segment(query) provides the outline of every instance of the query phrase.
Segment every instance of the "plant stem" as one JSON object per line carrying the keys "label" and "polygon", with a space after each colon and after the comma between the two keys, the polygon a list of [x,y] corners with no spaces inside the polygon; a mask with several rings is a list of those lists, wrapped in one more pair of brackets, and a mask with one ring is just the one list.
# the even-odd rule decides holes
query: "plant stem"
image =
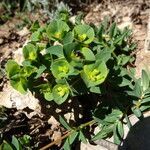
{"label": "plant stem", "polygon": [[117,55],[113,52],[112,51],[112,55],[117,59]]}
{"label": "plant stem", "polygon": [[45,150],[49,148],[59,142],[66,138],[70,135],[71,135],[72,131],[69,131],[68,133],[64,135],[60,138],[52,142],[45,146],[40,149],[41,150]]}
{"label": "plant stem", "polygon": [[69,131],[64,135],[60,138],[56,140],[41,148],[40,150],[45,150],[49,148],[59,142],[71,135],[74,131],[80,130],[85,127],[88,126],[92,125],[97,122],[95,120],[91,120],[91,121],[85,123],[80,125],[80,126]]}
{"label": "plant stem", "polygon": [[90,121],[80,125],[78,128],[79,129],[81,129],[87,126],[92,125],[97,122],[94,120],[92,120]]}

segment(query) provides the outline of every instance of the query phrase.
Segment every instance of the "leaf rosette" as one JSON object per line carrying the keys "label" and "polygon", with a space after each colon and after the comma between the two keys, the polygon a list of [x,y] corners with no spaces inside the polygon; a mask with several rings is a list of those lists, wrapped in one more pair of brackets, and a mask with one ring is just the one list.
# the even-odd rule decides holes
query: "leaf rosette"
{"label": "leaf rosette", "polygon": [[31,60],[36,60],[37,56],[37,50],[36,46],[32,45],[34,44],[28,43],[23,49],[23,54],[25,59],[28,60],[26,59]]}
{"label": "leaf rosette", "polygon": [[59,40],[63,38],[65,36],[66,32],[68,32],[70,28],[69,27],[64,21],[60,20],[55,20],[51,22],[48,26],[46,31],[47,33],[48,38],[54,41]]}
{"label": "leaf rosette", "polygon": [[15,89],[22,93],[23,94],[25,94],[27,90],[27,80],[25,76],[21,75],[21,73],[24,68],[20,69],[22,68],[14,61],[12,60],[9,60],[6,65],[7,76],[9,77],[11,86]]}
{"label": "leaf rosette", "polygon": [[48,101],[52,101],[53,99],[52,89],[52,85],[48,83],[44,83],[46,84],[42,84],[36,87],[36,88],[40,89],[40,91],[43,95],[46,100]]}
{"label": "leaf rosette", "polygon": [[96,86],[104,82],[107,76],[108,72],[108,71],[107,67],[105,63],[100,61],[97,61],[96,63],[88,65],[84,65],[83,70],[81,73],[81,76],[87,86],[87,87],[91,87]]}
{"label": "leaf rosette", "polygon": [[68,85],[64,84],[58,84],[56,85],[55,85],[52,91],[54,100],[57,104],[61,104],[66,101],[69,95],[70,91]]}
{"label": "leaf rosette", "polygon": [[52,63],[51,68],[52,73],[55,78],[58,79],[66,78],[70,75],[73,75],[74,70],[72,66],[64,59],[59,59],[57,60],[56,60]]}
{"label": "leaf rosette", "polygon": [[74,31],[76,37],[79,41],[85,43],[83,44],[87,44],[91,43],[94,39],[95,34],[93,28],[92,28],[88,25],[82,24],[84,25],[79,25],[75,26]]}

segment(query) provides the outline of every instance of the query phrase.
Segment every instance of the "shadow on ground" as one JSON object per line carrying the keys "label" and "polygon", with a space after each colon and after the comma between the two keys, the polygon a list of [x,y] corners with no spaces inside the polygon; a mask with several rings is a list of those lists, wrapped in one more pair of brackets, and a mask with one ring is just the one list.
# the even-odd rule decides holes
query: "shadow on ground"
{"label": "shadow on ground", "polygon": [[118,148],[118,150],[150,150],[150,117],[146,117],[148,118],[144,118],[143,120],[139,121],[133,126],[132,127],[127,136],[124,142],[123,141],[123,145]]}

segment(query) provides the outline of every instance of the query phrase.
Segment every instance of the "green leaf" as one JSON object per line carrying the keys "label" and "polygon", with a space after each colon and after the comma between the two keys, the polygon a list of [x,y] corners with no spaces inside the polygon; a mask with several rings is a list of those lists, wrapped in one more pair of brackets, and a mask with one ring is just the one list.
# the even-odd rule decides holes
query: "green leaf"
{"label": "green leaf", "polygon": [[1,146],[0,144],[0,149],[3,150],[13,150],[13,149],[10,145],[10,144],[5,141],[4,140]]}
{"label": "green leaf", "polygon": [[118,133],[121,139],[122,139],[124,135],[124,131],[123,124],[121,121],[118,121],[117,127]]}
{"label": "green leaf", "polygon": [[75,140],[78,135],[78,132],[74,131],[72,132],[74,133],[70,133],[72,134],[68,137],[69,141],[70,146]]}
{"label": "green leaf", "polygon": [[79,134],[79,141],[80,139],[83,143],[87,143],[87,140],[82,131],[80,129]]}
{"label": "green leaf", "polygon": [[84,16],[82,12],[80,12],[75,18],[75,24],[78,25],[82,24],[83,16]]}
{"label": "green leaf", "polygon": [[111,133],[113,132],[113,124],[111,124],[107,126],[103,126],[99,132],[95,135],[94,136],[92,139],[92,141],[94,141],[102,139],[106,137]]}
{"label": "green leaf", "polygon": [[47,53],[51,53],[49,54],[54,55],[58,57],[64,57],[63,51],[63,47],[60,45],[54,45],[56,46],[52,46],[46,49]]}
{"label": "green leaf", "polygon": [[[28,84],[26,79],[27,78],[22,75],[21,77],[21,73],[23,70],[25,68],[21,68],[23,69],[21,70],[19,65],[14,61],[13,60],[9,60],[6,65],[6,69],[8,76],[10,79],[10,83],[12,87],[20,92],[20,93],[25,94],[27,90],[27,86]],[[27,69],[26,71],[28,71]],[[25,73],[24,75],[26,75]]]}
{"label": "green leaf", "polygon": [[94,87],[90,87],[90,92],[100,94],[101,92],[100,87],[92,86]]}
{"label": "green leaf", "polygon": [[120,121],[119,121],[115,124],[114,129],[114,135],[113,133],[114,139],[114,143],[118,145],[120,144],[123,139],[124,133],[123,123]]}
{"label": "green leaf", "polygon": [[64,37],[63,40],[63,44],[68,44],[73,42],[74,38],[74,34],[72,32],[68,32]]}
{"label": "green leaf", "polygon": [[142,70],[142,81],[143,91],[146,91],[149,87],[149,77],[146,71],[144,70]]}
{"label": "green leaf", "polygon": [[121,141],[119,133],[118,134],[117,123],[114,127],[113,135],[114,139],[114,143],[118,145],[120,145]]}
{"label": "green leaf", "polygon": [[39,78],[44,71],[46,70],[46,66],[43,65],[42,64],[36,72],[37,73],[35,77],[35,79]]}
{"label": "green leaf", "polygon": [[94,141],[102,139],[106,137],[107,137],[107,133],[103,131],[100,131],[95,135],[94,136],[92,139],[92,141]]}
{"label": "green leaf", "polygon": [[126,113],[125,118],[126,122],[129,129],[133,126],[132,125],[130,121],[129,117]]}
{"label": "green leaf", "polygon": [[66,101],[68,97],[70,92],[69,89],[68,85],[62,84],[56,84],[53,88],[52,90],[53,96],[55,102],[60,105],[61,104]]}
{"label": "green leaf", "polygon": [[147,97],[141,100],[141,104],[143,104],[149,102],[150,102],[150,97]]}
{"label": "green leaf", "polygon": [[66,150],[71,150],[71,149],[68,138],[67,138],[63,146],[63,149]]}
{"label": "green leaf", "polygon": [[71,54],[72,55],[70,55],[68,60],[73,67],[78,68],[82,68],[83,66],[83,61],[87,59],[84,59],[85,56],[83,54],[81,50],[73,50]]}
{"label": "green leaf", "polygon": [[11,78],[10,83],[12,87],[21,93],[24,94],[27,92],[28,83],[26,79],[21,77],[16,77],[18,78],[12,79]]}
{"label": "green leaf", "polygon": [[71,56],[72,52],[76,49],[77,43],[67,43],[69,44],[65,44],[64,47],[64,55],[67,60],[67,61],[71,61]]}
{"label": "green leaf", "polygon": [[94,86],[99,85],[104,82],[107,76],[108,72],[107,66],[106,66],[104,62],[98,61],[94,64],[86,65],[83,67],[83,71],[81,72],[81,76],[87,86],[87,87],[91,87]]}
{"label": "green leaf", "polygon": [[40,86],[43,94],[44,94],[44,98],[48,101],[54,100],[53,99],[52,88],[50,84],[43,84]]}
{"label": "green leaf", "polygon": [[136,117],[138,117],[138,118],[142,116],[141,110],[139,108],[133,107],[132,106],[132,110]]}
{"label": "green leaf", "polygon": [[[72,130],[72,128],[68,124],[61,116],[59,116],[59,120],[60,122],[67,130]],[[73,139],[71,138],[71,139]],[[71,141],[72,141],[72,140]]]}
{"label": "green leaf", "polygon": [[8,60],[7,64],[6,65],[6,71],[9,78],[13,77],[14,75],[19,74],[20,70],[20,66],[13,60]]}
{"label": "green leaf", "polygon": [[22,150],[21,146],[18,140],[15,136],[12,136],[12,142],[11,142],[16,149],[17,150]]}
{"label": "green leaf", "polygon": [[150,109],[150,103],[145,103],[145,104],[140,106],[140,109],[142,112]]}
{"label": "green leaf", "polygon": [[26,46],[24,46],[23,50],[23,54],[25,59],[34,60],[37,58],[37,48],[32,44],[31,43],[27,44]]}
{"label": "green leaf", "polygon": [[98,39],[101,43],[103,39],[102,37],[104,30],[104,28],[102,24],[99,26],[98,33]]}
{"label": "green leaf", "polygon": [[94,54],[89,48],[83,47],[81,50],[81,52],[83,55],[85,59],[86,60],[91,61],[95,61],[95,55]]}
{"label": "green leaf", "polygon": [[31,41],[32,41],[36,42],[40,40],[41,36],[41,33],[39,31],[35,31],[31,36]]}
{"label": "green leaf", "polygon": [[119,84],[117,85],[120,87],[128,86],[131,87],[132,85],[131,80],[129,79],[124,78],[126,77],[122,77],[122,82]]}
{"label": "green leaf", "polygon": [[38,20],[36,20],[32,25],[30,29],[30,31],[34,32],[38,30],[40,27]]}
{"label": "green leaf", "polygon": [[131,43],[130,47],[129,48],[130,51],[132,51],[136,49],[137,45],[137,43]]}
{"label": "green leaf", "polygon": [[[39,42],[42,38],[43,34],[44,36],[43,32],[45,32],[45,28],[43,27],[39,28],[38,29],[38,30],[33,32],[30,38],[32,42]],[[37,45],[41,44],[42,43],[37,43]]]}
{"label": "green leaf", "polygon": [[109,30],[109,35],[111,38],[115,36],[117,32],[116,25],[115,21],[111,26]]}
{"label": "green leaf", "polygon": [[122,34],[123,35],[121,35],[116,38],[115,37],[114,44],[121,46],[126,37],[131,34],[131,31],[129,29],[125,28]]}
{"label": "green leaf", "polygon": [[127,56],[123,54],[122,54],[117,57],[118,63],[118,65],[122,65],[122,66],[127,64],[131,58],[131,56]]}
{"label": "green leaf", "polygon": [[38,43],[36,44],[38,48],[39,53],[40,52],[43,52],[41,51],[45,52],[46,47],[46,43]]}
{"label": "green leaf", "polygon": [[95,55],[97,61],[97,59],[98,59],[105,62],[106,63],[111,57],[111,51],[107,50],[104,50],[100,52]]}
{"label": "green leaf", "polygon": [[37,70],[34,66],[23,66],[20,70],[20,77],[24,77],[24,78],[28,77]]}
{"label": "green leaf", "polygon": [[120,118],[124,115],[123,114],[120,110],[116,109],[115,110],[114,108],[110,114],[107,114],[107,115],[104,119],[103,121],[111,123],[113,123],[120,119],[122,119]]}
{"label": "green leaf", "polygon": [[52,101],[53,100],[53,96],[51,92],[44,92],[44,98],[48,101]]}
{"label": "green leaf", "polygon": [[22,63],[23,66],[28,66],[33,67],[32,62],[31,60],[24,60]]}
{"label": "green leaf", "polygon": [[141,98],[142,94],[142,90],[141,81],[139,78],[135,83],[134,92],[135,96],[139,98]]}
{"label": "green leaf", "polygon": [[104,18],[104,19],[102,23],[101,23],[103,26],[106,32],[107,28],[108,30],[109,22],[109,17],[107,16],[105,17]]}
{"label": "green leaf", "polygon": [[53,86],[49,83],[44,83],[46,84],[41,84],[33,88],[38,89],[38,91],[41,91],[39,92],[43,94],[45,99],[48,101],[49,101],[53,100],[52,87]]}
{"label": "green leaf", "polygon": [[52,73],[56,79],[68,78],[69,75],[73,75],[74,71],[74,68],[64,59],[60,59],[56,60],[52,63],[51,68]]}
{"label": "green leaf", "polygon": [[32,138],[28,135],[23,135],[22,137],[18,138],[18,139],[21,144],[21,145],[25,146],[29,146],[30,144],[30,142]]}
{"label": "green leaf", "polygon": [[79,41],[84,43],[87,44],[91,43],[94,39],[95,34],[93,28],[92,28],[88,25],[82,24],[84,25],[79,25],[75,26],[74,31],[75,36],[76,36]]}
{"label": "green leaf", "polygon": [[60,40],[65,36],[66,32],[70,31],[69,30],[69,26],[63,21],[59,20],[55,20],[51,22],[48,26],[46,31],[47,33],[48,38],[55,41],[58,40]]}

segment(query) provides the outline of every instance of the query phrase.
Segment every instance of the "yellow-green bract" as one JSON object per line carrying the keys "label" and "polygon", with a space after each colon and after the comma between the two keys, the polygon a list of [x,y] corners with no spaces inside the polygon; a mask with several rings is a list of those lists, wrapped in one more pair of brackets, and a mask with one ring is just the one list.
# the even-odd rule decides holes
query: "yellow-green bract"
{"label": "yellow-green bract", "polygon": [[87,87],[90,87],[98,85],[104,82],[107,76],[108,72],[107,66],[106,66],[104,62],[98,61],[96,63],[92,64],[86,65],[83,67],[83,71],[81,72],[81,76],[85,83],[86,83]]}

